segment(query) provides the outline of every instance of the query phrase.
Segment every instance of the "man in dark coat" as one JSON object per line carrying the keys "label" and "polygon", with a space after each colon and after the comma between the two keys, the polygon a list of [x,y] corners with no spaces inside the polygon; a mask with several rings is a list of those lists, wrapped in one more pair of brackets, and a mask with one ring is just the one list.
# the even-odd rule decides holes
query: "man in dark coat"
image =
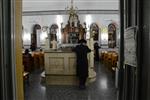
{"label": "man in dark coat", "polygon": [[94,44],[94,59],[95,61],[99,61],[100,60],[99,55],[99,51],[100,47],[97,42]]}
{"label": "man in dark coat", "polygon": [[84,89],[87,87],[85,85],[87,77],[88,77],[88,64],[87,53],[89,53],[91,51],[86,44],[87,43],[86,40],[82,39],[80,40],[79,41],[79,45],[76,46],[73,50],[76,54],[77,60],[77,64],[76,69],[77,73],[76,71],[77,76],[79,79],[79,87],[80,89]]}

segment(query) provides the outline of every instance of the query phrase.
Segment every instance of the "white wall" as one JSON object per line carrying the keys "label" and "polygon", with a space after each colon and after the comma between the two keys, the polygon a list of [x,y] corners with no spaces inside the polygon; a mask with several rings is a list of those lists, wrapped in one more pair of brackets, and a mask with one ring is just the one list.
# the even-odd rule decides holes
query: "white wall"
{"label": "white wall", "polygon": [[[62,18],[62,22],[65,24],[67,23],[68,19],[68,15],[40,15],[42,16],[23,16],[23,20],[22,18],[24,28],[28,30],[31,34],[32,30],[31,32],[32,27],[34,24],[38,24],[42,26],[51,26],[51,24],[56,23],[58,22],[58,18],[57,20],[58,16],[60,16]],[[80,23],[82,24],[84,22],[88,23],[86,22],[89,21],[90,19],[87,19],[86,21],[86,16],[90,16],[91,18],[91,23],[96,22],[100,27],[105,26],[106,26],[112,22],[113,21],[117,23],[119,23],[119,15],[117,14],[85,14],[87,15],[83,14],[85,15],[81,14],[83,15],[79,15]]]}
{"label": "white wall", "polygon": [[[70,5],[70,1],[72,0],[23,0],[23,11],[43,11],[58,10],[65,10],[66,7]],[[74,0],[74,5],[78,7],[81,10],[118,10],[119,6],[119,0]]]}
{"label": "white wall", "polygon": [[[38,24],[42,26],[40,27],[46,26],[50,27],[52,24],[57,23],[59,27],[60,25],[61,21],[62,22],[64,23],[64,27],[67,23],[68,19],[68,15],[42,15],[40,16],[23,16],[23,20],[22,21],[24,29],[26,32],[27,33],[32,33],[32,29],[34,24]],[[119,22],[119,15],[117,14],[83,14],[79,15],[80,22],[82,25],[84,21],[85,22],[87,23],[87,28],[89,28],[90,24],[94,22],[95,23],[97,23],[100,28],[100,29],[106,27],[112,22],[114,22],[118,24]],[[103,43],[107,44],[107,41],[103,41],[99,40],[101,43],[105,42]],[[28,42],[23,42],[25,43],[29,43],[25,45],[30,45],[29,42],[28,40]],[[58,35],[61,34],[59,31]],[[60,38],[62,37],[60,36],[59,36]]]}

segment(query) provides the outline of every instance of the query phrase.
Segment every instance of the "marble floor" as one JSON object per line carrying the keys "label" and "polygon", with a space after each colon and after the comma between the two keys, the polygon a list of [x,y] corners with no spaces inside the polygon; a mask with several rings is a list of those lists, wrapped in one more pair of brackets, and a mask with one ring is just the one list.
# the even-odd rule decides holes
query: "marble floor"
{"label": "marble floor", "polygon": [[40,77],[41,71],[36,71],[31,74],[30,75],[29,80],[30,84],[25,84],[25,100],[117,100],[117,90],[115,87],[115,78],[114,73],[113,73],[106,68],[103,64],[96,62],[95,64],[97,75],[96,81],[90,84],[85,90],[81,90],[76,86],[48,86],[44,84],[44,80]]}

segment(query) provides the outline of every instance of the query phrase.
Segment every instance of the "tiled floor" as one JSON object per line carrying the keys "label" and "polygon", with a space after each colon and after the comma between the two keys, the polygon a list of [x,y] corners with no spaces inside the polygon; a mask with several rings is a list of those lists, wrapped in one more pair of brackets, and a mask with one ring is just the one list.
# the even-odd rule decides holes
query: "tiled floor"
{"label": "tiled floor", "polygon": [[96,64],[97,78],[95,82],[90,84],[87,88],[86,90],[79,90],[77,86],[47,86],[43,83],[45,82],[41,82],[40,71],[35,72],[30,75],[30,86],[26,85],[25,86],[25,100],[117,100],[117,91],[115,88],[115,84],[114,80],[115,78],[114,74],[107,69],[103,64],[97,63]]}

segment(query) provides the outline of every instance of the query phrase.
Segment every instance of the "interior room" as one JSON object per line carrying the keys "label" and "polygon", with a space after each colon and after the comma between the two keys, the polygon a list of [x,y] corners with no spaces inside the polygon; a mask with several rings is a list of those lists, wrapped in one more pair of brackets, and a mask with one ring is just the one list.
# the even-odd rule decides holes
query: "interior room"
{"label": "interior room", "polygon": [[150,57],[150,26],[149,28],[150,20],[150,15],[149,11],[150,5],[150,0],[70,0],[0,0],[0,56],[0,94],[1,100],[150,100]]}
{"label": "interior room", "polygon": [[[119,34],[120,29],[119,8],[119,0],[95,0],[91,1],[85,0],[79,1],[81,0],[43,0],[45,1],[38,0],[34,1],[30,0],[23,0],[22,5],[23,6],[22,13],[22,55],[23,59],[24,79],[24,94],[25,100],[71,100],[97,100],[101,99],[106,100],[117,100],[118,76],[118,67],[120,32]],[[76,56],[72,49],[79,44],[78,43],[80,39],[84,39],[87,41],[87,45],[91,50],[87,57],[88,59],[88,78],[86,83],[87,87],[85,90],[78,89],[78,80],[76,76]]]}

